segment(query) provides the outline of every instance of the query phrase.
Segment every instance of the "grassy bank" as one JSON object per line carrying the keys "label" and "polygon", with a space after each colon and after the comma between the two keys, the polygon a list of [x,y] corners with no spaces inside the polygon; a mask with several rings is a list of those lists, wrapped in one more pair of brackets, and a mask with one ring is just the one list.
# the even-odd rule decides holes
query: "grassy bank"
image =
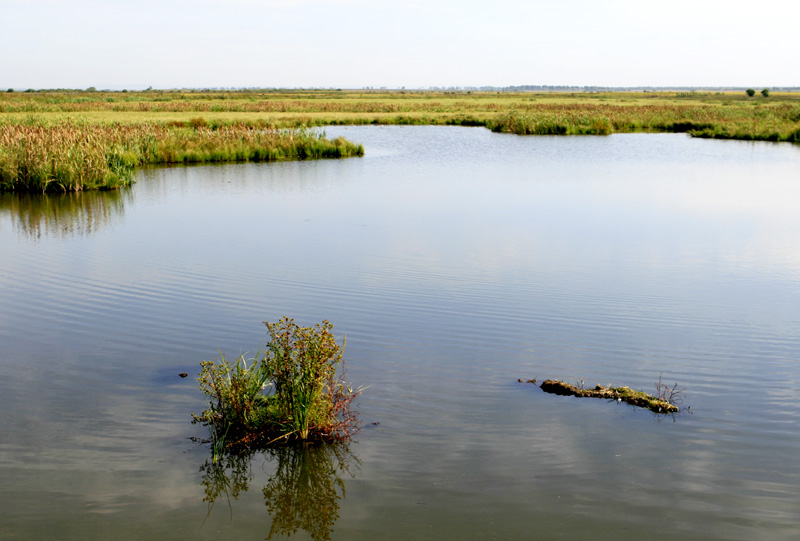
{"label": "grassy bank", "polygon": [[130,183],[134,167],[147,164],[216,161],[279,160],[361,155],[364,149],[341,140],[328,141],[303,129],[311,126],[380,124],[484,126],[494,131],[524,135],[601,135],[637,132],[682,132],[697,137],[791,142],[800,143],[800,93],[773,93],[751,97],[743,92],[727,93],[674,92],[554,93],[299,90],[295,91],[188,92],[81,92],[71,91],[25,92],[0,92],[0,190],[33,192],[115,188]]}
{"label": "grassy bank", "polygon": [[685,132],[694,136],[773,141],[800,141],[800,93],[770,93],[768,97],[758,94],[752,97],[743,92],[647,92],[561,93],[326,90],[263,91],[229,92],[191,91],[102,92],[0,92],[0,122],[25,119],[78,120],[94,123],[190,123],[194,117],[203,117],[211,124],[254,123],[286,127],[336,125],[405,124],[483,126],[499,132],[530,134],[577,135],[641,132]]}
{"label": "grassy bank", "polygon": [[241,123],[214,125],[200,117],[187,122],[155,123],[105,124],[67,121],[54,123],[41,119],[0,124],[0,191],[31,192],[66,192],[96,189],[113,189],[129,185],[133,179],[134,168],[141,165],[214,162],[269,161],[357,156],[363,154],[363,147],[340,138],[331,140],[305,129],[282,129],[267,127],[259,123]]}
{"label": "grassy bank", "polygon": [[666,104],[640,105],[631,106],[596,104],[570,104],[556,107],[541,107],[507,113],[487,122],[486,126],[494,131],[529,135],[533,134],[550,135],[606,135],[612,133],[655,132],[686,133],[698,137],[793,142],[800,142],[800,105],[757,107],[745,104],[731,107]]}

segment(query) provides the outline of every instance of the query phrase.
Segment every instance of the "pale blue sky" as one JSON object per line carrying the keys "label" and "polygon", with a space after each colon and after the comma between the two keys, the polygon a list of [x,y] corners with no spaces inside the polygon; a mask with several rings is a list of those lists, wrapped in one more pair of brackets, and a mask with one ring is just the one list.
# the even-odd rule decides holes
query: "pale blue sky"
{"label": "pale blue sky", "polygon": [[363,87],[498,86],[531,84],[625,86],[800,86],[797,27],[800,16],[800,1],[680,0],[565,0],[545,2],[537,0],[424,0],[389,1],[383,0],[107,0],[0,0],[0,88],[49,88],[240,87]]}

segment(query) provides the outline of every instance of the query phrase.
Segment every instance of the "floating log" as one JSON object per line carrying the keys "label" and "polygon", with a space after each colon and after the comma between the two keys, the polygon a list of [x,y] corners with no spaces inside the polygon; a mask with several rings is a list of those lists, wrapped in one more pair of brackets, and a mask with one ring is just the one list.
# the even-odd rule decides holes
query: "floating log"
{"label": "floating log", "polygon": [[[541,384],[540,388],[546,392],[558,395],[566,396],[589,397],[623,401],[634,406],[648,409],[656,413],[664,414],[678,412],[679,408],[674,404],[640,391],[633,390],[628,387],[606,387],[599,385],[592,389],[584,389],[561,381],[548,379]],[[535,383],[536,379],[524,382]],[[518,381],[523,382],[522,378]]]}

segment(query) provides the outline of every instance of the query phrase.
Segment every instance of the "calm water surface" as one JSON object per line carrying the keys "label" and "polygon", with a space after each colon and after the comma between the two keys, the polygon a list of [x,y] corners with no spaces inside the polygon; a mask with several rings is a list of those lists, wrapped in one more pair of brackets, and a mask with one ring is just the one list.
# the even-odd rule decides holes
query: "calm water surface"
{"label": "calm water surface", "polygon": [[[0,195],[0,539],[260,539],[292,533],[295,538],[383,539],[639,539],[798,539],[800,530],[800,147],[788,145],[694,140],[681,135],[615,135],[607,137],[523,137],[499,135],[480,128],[372,127],[326,130],[365,144],[364,159],[157,169],[142,172],[129,192],[44,198]],[[208,467],[209,449],[187,439],[206,435],[189,418],[205,406],[193,378],[179,379],[178,372],[197,373],[200,361],[224,353],[256,352],[265,340],[264,320],[275,321],[285,314],[306,325],[328,318],[347,342],[348,377],[357,385],[368,385],[358,404],[365,427],[348,448],[260,454],[219,471]],[[691,413],[662,418],[623,404],[550,396],[516,378],[555,378],[587,384],[624,384],[651,392],[661,373],[665,381],[683,386]]]}

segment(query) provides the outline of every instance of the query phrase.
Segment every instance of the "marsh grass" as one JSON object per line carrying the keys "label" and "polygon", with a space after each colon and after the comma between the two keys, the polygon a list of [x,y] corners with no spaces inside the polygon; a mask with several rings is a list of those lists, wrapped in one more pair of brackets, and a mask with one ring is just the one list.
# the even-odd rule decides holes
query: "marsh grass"
{"label": "marsh grass", "polygon": [[562,111],[550,112],[516,112],[508,113],[497,119],[486,124],[493,132],[506,132],[521,135],[607,135],[613,132],[611,120],[603,114],[588,114],[584,111],[566,109]]}
{"label": "marsh grass", "polygon": [[352,401],[360,392],[347,385],[344,378],[343,348],[335,340],[330,322],[324,321],[312,327],[299,327],[292,319],[282,318],[278,323],[267,323],[271,339],[265,351],[247,360],[242,354],[231,361],[221,353],[217,360],[202,362],[198,382],[208,401],[208,408],[201,415],[193,414],[193,422],[203,424],[209,428],[214,456],[218,457],[227,451],[235,452],[295,441],[344,441],[358,430],[357,413],[351,409]]}
{"label": "marsh grass", "polygon": [[51,124],[38,120],[0,124],[0,191],[29,192],[70,192],[95,189],[115,189],[132,184],[135,167],[143,165],[210,162],[265,161],[346,157],[363,155],[363,147],[339,138],[330,141],[323,134],[306,129],[279,129],[257,124],[240,123],[225,125],[211,125],[199,116],[187,124],[140,123],[136,124],[95,124],[68,122]]}
{"label": "marsh grass", "polygon": [[248,360],[242,355],[231,361],[220,352],[220,357],[214,361],[203,361],[199,380],[201,388],[209,400],[209,408],[199,416],[193,414],[193,421],[205,424],[210,430],[214,457],[221,456],[228,444],[249,439],[263,427],[277,421],[273,406],[266,395],[261,392],[267,387],[268,374],[265,360],[260,355]]}
{"label": "marsh grass", "polygon": [[150,131],[143,127],[111,127],[78,125],[70,123],[52,126],[41,123],[28,123],[0,125],[0,191],[37,192],[59,191],[63,192],[90,189],[114,189],[130,183],[132,170],[139,160],[138,153],[133,151],[134,141],[146,141]]}
{"label": "marsh grass", "polygon": [[742,93],[609,92],[605,93],[420,92],[322,91],[202,92],[0,92],[0,191],[76,191],[90,189],[112,189],[130,184],[135,166],[153,164],[280,160],[361,156],[364,148],[339,139],[331,141],[305,128],[328,125],[441,125],[484,126],[495,131],[525,135],[605,135],[613,133],[652,132],[686,133],[695,137],[800,143],[800,93],[769,93],[769,99],[753,99]]}
{"label": "marsh grass", "polygon": [[738,106],[661,104],[640,105],[600,104],[585,103],[581,104],[541,104],[506,113],[486,122],[486,126],[496,132],[514,133],[521,135],[607,135],[613,133],[652,132],[687,133],[693,137],[786,142],[800,142],[800,106],[789,104],[773,107],[754,108]]}
{"label": "marsh grass", "polygon": [[256,90],[241,92],[161,91],[122,93],[116,92],[67,92],[61,91],[0,93],[0,122],[34,115],[38,118],[83,119],[102,123],[172,121],[196,127],[206,123],[211,126],[236,122],[259,122],[279,126],[346,124],[429,124],[479,125],[513,133],[572,134],[600,134],[639,131],[679,131],[698,136],[793,141],[800,126],[795,117],[800,108],[800,93],[771,92],[768,99],[752,99],[742,92],[619,92],[585,93],[529,92],[452,92],[430,91],[398,92],[389,91]]}

